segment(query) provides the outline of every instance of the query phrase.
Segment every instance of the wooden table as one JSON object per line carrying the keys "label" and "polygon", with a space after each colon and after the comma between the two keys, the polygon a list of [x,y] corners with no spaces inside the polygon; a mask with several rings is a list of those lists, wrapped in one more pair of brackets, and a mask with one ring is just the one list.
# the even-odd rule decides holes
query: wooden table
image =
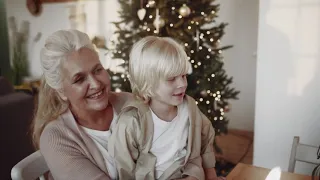
{"label": "wooden table", "polygon": [[[238,163],[235,168],[231,171],[227,177],[227,180],[265,180],[270,171],[270,169],[263,168],[245,164],[241,163]],[[281,172],[281,180],[312,180],[312,177],[310,176],[303,175],[285,172]]]}

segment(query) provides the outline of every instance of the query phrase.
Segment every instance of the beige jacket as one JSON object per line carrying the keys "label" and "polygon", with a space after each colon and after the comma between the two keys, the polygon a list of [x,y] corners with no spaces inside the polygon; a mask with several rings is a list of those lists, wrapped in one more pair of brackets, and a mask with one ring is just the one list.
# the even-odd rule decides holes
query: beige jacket
{"label": "beige jacket", "polygon": [[[110,179],[103,157],[93,141],[77,124],[70,110],[69,110],[56,119],[49,123],[45,128],[40,137],[40,150],[43,155],[51,173],[48,177],[52,176],[56,180],[106,180]],[[109,99],[110,103],[114,106],[115,110],[119,113],[127,100],[131,99],[131,98],[129,93],[112,93]]]}
{"label": "beige jacket", "polygon": [[[134,179],[141,180],[150,180],[155,179],[155,171],[156,157],[149,152],[152,144],[153,132],[154,125],[152,119],[152,115],[148,106],[139,100],[135,100],[125,105],[119,117],[118,123],[109,141],[108,151],[116,159],[119,176],[121,180],[130,180]],[[187,162],[184,164],[174,163],[165,171],[159,179],[162,180],[182,178],[187,175],[195,177],[199,180],[205,180],[204,168],[211,168],[215,167],[215,158],[213,146],[214,138],[214,130],[209,120],[198,108],[193,98],[187,96],[186,99],[188,104],[190,125],[189,130],[187,149]]]}

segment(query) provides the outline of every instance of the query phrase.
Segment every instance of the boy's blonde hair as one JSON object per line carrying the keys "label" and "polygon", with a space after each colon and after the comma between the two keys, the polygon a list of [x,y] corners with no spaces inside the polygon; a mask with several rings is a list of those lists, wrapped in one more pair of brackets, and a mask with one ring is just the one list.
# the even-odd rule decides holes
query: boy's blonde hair
{"label": "boy's blonde hair", "polygon": [[131,85],[132,93],[143,99],[147,103],[150,99],[150,97],[154,96],[154,91],[157,87],[158,84],[161,79],[163,80],[183,74],[185,74],[188,72],[189,66],[188,58],[186,53],[181,45],[171,38],[165,37],[148,36],[143,38],[134,44],[131,51],[130,55],[129,66],[129,77]]}

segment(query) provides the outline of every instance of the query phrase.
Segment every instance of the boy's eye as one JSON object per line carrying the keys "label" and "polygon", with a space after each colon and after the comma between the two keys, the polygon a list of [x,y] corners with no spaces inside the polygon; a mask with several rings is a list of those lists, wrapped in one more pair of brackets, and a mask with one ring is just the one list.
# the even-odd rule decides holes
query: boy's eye
{"label": "boy's eye", "polygon": [[170,81],[174,81],[175,79],[175,77],[173,77],[166,80]]}
{"label": "boy's eye", "polygon": [[102,71],[103,69],[104,68],[100,67],[96,69],[95,72],[98,73]]}

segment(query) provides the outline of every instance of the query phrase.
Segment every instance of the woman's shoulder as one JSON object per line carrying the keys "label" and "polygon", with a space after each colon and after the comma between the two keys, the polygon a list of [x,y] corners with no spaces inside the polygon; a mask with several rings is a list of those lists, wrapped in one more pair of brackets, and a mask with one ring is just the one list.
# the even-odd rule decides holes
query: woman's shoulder
{"label": "woman's shoulder", "polygon": [[133,100],[134,98],[134,97],[131,93],[125,92],[111,92],[109,98],[109,102],[113,105],[114,105],[115,108],[117,112],[121,112],[120,111],[125,104],[129,101]]}
{"label": "woman's shoulder", "polygon": [[122,101],[124,102],[129,101],[133,99],[134,99],[134,95],[128,92],[110,92],[110,100],[113,100],[114,99],[118,101]]}
{"label": "woman's shoulder", "polygon": [[49,122],[44,128],[42,132],[40,138],[40,142],[42,139],[46,139],[45,141],[49,140],[47,139],[50,138],[57,138],[57,137],[62,135],[65,131],[66,132],[65,128],[66,128],[63,124],[63,122],[61,118],[60,119],[60,115],[59,117]]}

